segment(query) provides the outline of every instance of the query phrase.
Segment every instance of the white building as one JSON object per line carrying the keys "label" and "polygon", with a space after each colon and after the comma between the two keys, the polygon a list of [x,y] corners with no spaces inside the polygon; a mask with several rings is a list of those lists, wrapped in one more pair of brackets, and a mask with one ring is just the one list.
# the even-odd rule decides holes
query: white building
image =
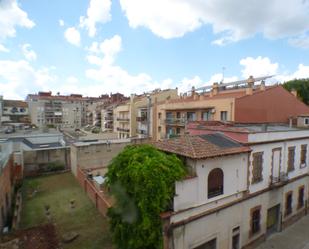
{"label": "white building", "polygon": [[308,162],[307,149],[309,142],[309,131],[281,126],[266,127],[262,126],[230,127],[222,127],[203,129],[199,128],[199,135],[187,135],[183,137],[157,142],[156,146],[161,150],[177,154],[183,158],[190,171],[189,177],[176,183],[175,193],[172,210],[162,214],[164,221],[164,240],[165,248],[180,249],[228,249],[253,248],[262,241],[270,234],[280,231],[304,215],[307,207],[308,191]]}

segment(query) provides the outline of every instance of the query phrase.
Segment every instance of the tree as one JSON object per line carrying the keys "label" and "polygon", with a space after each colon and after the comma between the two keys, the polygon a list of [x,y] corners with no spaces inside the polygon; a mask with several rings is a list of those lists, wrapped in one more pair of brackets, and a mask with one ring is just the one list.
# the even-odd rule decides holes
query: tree
{"label": "tree", "polygon": [[309,103],[309,78],[305,78],[307,79],[295,79],[284,83],[283,86],[286,90],[290,91],[294,88],[297,92],[298,96],[304,103],[308,105]]}
{"label": "tree", "polygon": [[110,219],[110,228],[113,235],[114,242],[119,249],[158,249],[163,247],[162,226],[160,217],[160,213],[167,210],[174,195],[175,181],[180,180],[185,174],[185,168],[181,160],[174,155],[168,155],[163,152],[159,151],[151,145],[129,145],[116,157],[110,163],[106,177],[106,183],[114,197],[117,203],[107,211]]}

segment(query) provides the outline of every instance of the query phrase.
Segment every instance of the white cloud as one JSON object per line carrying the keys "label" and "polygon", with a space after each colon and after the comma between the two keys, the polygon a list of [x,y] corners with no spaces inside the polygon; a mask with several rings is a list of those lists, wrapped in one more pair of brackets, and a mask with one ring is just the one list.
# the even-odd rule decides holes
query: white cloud
{"label": "white cloud", "polygon": [[79,31],[76,28],[72,27],[71,27],[66,29],[64,35],[67,41],[72,44],[76,46],[80,46],[80,40],[81,40]]}
{"label": "white cloud", "polygon": [[34,27],[35,23],[31,20],[28,17],[27,13],[20,8],[16,0],[1,0],[0,3],[0,39],[4,39],[8,37],[14,37],[16,34],[16,27],[18,26],[27,28],[31,28]]}
{"label": "white cloud", "polygon": [[244,67],[241,71],[242,75],[243,78],[247,78],[252,75],[252,76],[257,77],[269,75],[274,75],[278,73],[279,65],[278,63],[272,63],[268,57],[263,57],[259,56],[256,58],[248,57],[240,60],[240,64]]}
{"label": "white cloud", "polygon": [[[88,49],[89,53],[86,57],[87,61],[92,65],[96,66],[96,68],[91,68],[87,69],[85,73],[87,78],[100,83],[94,83],[92,86],[93,93],[98,93],[97,89],[101,89],[102,92],[104,89],[108,89],[113,92],[118,91],[125,92],[125,94],[134,93],[141,93],[145,91],[149,91],[158,88],[166,88],[171,87],[172,83],[172,79],[166,79],[161,82],[154,81],[148,74],[144,73],[140,73],[136,75],[132,75],[124,69],[116,65],[115,64],[115,59],[117,55],[122,49],[122,40],[120,36],[116,35],[113,38],[107,39],[100,43],[96,42],[91,45]],[[86,91],[89,93],[90,88]]]}
{"label": "white cloud", "polygon": [[62,26],[60,27],[64,26],[64,21],[61,19],[59,19],[59,26]]}
{"label": "white cloud", "polygon": [[304,64],[299,64],[297,70],[295,72],[291,73],[289,73],[287,72],[276,76],[276,79],[280,82],[284,82],[295,79],[299,79],[308,78],[309,76],[309,66],[303,65]]}
{"label": "white cloud", "polygon": [[70,76],[66,79],[66,83],[67,82],[70,84],[74,84],[79,82],[79,80],[74,76]]}
{"label": "white cloud", "polygon": [[31,66],[28,61],[22,60],[17,61],[7,60],[0,60],[0,95],[3,95],[5,98],[20,99],[24,98],[25,96],[33,91],[33,87],[37,89],[34,91],[41,90],[48,90],[50,85],[53,85],[56,80],[56,76],[52,75],[49,68],[36,69]]}
{"label": "white cloud", "polygon": [[5,45],[0,44],[0,52],[9,52],[10,50],[4,46]]}
{"label": "white cloud", "polygon": [[22,47],[22,51],[25,57],[28,61],[32,61],[36,60],[37,56],[35,52],[29,48],[31,48],[31,45],[29,44],[23,44]]}
{"label": "white cloud", "polygon": [[289,44],[295,47],[297,47],[305,49],[309,49],[309,35],[300,35],[300,36],[289,39]]}
{"label": "white cloud", "polygon": [[111,0],[90,0],[90,2],[89,6],[87,10],[87,16],[81,16],[80,19],[80,27],[88,29],[88,33],[90,37],[94,37],[96,33],[96,27],[97,23],[105,23],[111,20],[111,16],[110,12],[112,3]]}
{"label": "white cloud", "polygon": [[245,2],[242,0],[210,0],[206,1],[196,0],[150,0],[146,1],[132,0],[120,0],[121,7],[128,19],[129,24],[132,28],[145,27],[149,29],[155,34],[164,38],[171,38],[180,37],[188,32],[193,31],[204,25],[211,25],[215,34],[220,36],[213,43],[217,45],[222,45],[252,36],[258,33],[262,33],[265,38],[274,39],[294,36],[303,34],[309,30],[309,24],[308,20],[309,12],[309,1],[305,0],[286,0],[283,5],[281,0],[266,0]]}

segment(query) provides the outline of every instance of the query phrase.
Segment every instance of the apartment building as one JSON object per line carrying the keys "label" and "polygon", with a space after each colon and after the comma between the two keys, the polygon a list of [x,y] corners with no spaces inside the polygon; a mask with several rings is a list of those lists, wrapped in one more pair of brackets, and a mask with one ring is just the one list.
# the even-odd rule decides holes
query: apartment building
{"label": "apartment building", "polygon": [[161,150],[176,154],[184,161],[188,168],[188,176],[181,181],[176,182],[172,209],[162,214],[164,225],[164,248],[191,249],[228,249],[253,248],[272,234],[282,230],[306,214],[309,195],[308,159],[309,131],[305,129],[294,128],[286,125],[271,125],[257,124],[227,125],[222,123],[210,122],[204,124],[198,122],[189,129],[190,134],[167,140],[159,141],[154,144]]}
{"label": "apartment building", "polygon": [[293,94],[287,91],[280,85],[266,86],[262,80],[260,84],[256,85],[254,83],[266,77],[254,79],[252,76],[245,81],[241,81],[224,84],[214,83],[212,86],[199,89],[192,89],[191,94],[186,94],[177,99],[171,99],[161,103],[157,102],[156,113],[156,117],[154,120],[154,137],[156,140],[177,135],[184,134],[187,123],[191,121],[216,121],[248,123],[288,123],[290,117],[299,115],[309,113],[309,108]]}
{"label": "apartment building", "polygon": [[90,123],[87,122],[93,122],[92,116],[88,113],[92,113],[95,109],[97,105],[104,103],[107,99],[105,95],[97,98],[93,97],[84,97],[80,94],[62,95],[54,95],[50,92],[40,92],[37,94],[31,94],[27,96],[27,100],[29,107],[29,111],[31,119],[31,122],[39,127],[50,125],[63,128],[79,128]]}
{"label": "apartment building", "polygon": [[1,95],[0,97],[0,123],[16,123],[20,124],[21,123],[30,123],[29,113],[28,106],[27,102],[18,100],[5,100]]}
{"label": "apartment building", "polygon": [[153,126],[153,119],[155,114],[156,106],[155,108],[157,102],[165,101],[169,99],[175,99],[179,98],[177,92],[177,88],[175,89],[170,89],[162,90],[158,89],[151,92],[140,95],[136,95],[132,94],[129,100],[121,104],[114,108],[114,131],[118,133],[118,138],[138,137],[141,138],[149,136],[152,136]]}
{"label": "apartment building", "polygon": [[109,104],[101,109],[101,130],[104,132],[113,132],[114,128],[114,108],[118,105],[116,104]]}

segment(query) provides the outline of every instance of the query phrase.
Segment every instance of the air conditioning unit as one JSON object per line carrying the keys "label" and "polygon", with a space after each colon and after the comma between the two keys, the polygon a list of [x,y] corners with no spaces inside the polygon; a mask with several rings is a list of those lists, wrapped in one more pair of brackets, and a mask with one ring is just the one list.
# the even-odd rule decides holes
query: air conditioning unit
{"label": "air conditioning unit", "polygon": [[213,115],[216,111],[214,107],[212,110],[211,108],[211,112]]}

